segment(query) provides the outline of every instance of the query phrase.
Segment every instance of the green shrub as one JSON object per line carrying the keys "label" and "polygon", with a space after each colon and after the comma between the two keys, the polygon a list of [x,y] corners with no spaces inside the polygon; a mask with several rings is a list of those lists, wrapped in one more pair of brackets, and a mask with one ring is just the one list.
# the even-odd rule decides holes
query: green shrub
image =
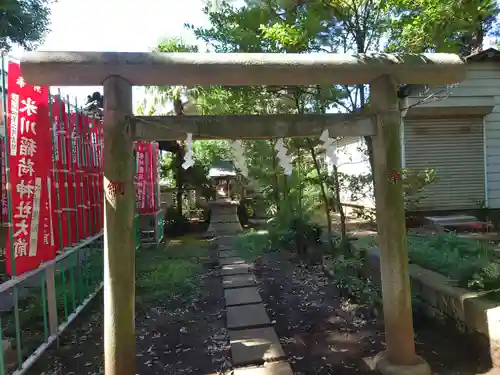
{"label": "green shrub", "polygon": [[294,212],[283,210],[270,222],[269,231],[271,246],[276,249],[281,249],[300,254],[304,253],[306,246],[320,243],[320,239],[322,230],[317,224],[314,224],[306,214],[299,215]]}
{"label": "green shrub", "polygon": [[252,230],[248,232],[237,237],[236,247],[237,247],[239,253],[244,259],[252,261],[261,256],[266,252],[271,251],[271,243],[270,239],[269,232],[264,230]]}
{"label": "green shrub", "polygon": [[188,224],[188,219],[184,216],[180,216],[175,206],[171,206],[167,208],[165,213],[164,226],[164,230],[165,234],[169,237],[179,235],[184,233]]}
{"label": "green shrub", "polygon": [[352,252],[345,256],[341,255],[336,258],[330,266],[334,273],[334,278],[337,286],[344,297],[351,298],[369,308],[377,308],[381,306],[381,291],[379,286],[368,277],[364,277],[361,272],[364,264],[364,252]]}
{"label": "green shrub", "polygon": [[[408,249],[410,262],[448,277],[456,282],[458,286],[478,291],[488,291],[500,288],[500,264],[498,264],[492,251],[488,246],[476,240],[460,237],[455,234],[444,234],[435,236],[413,235],[408,235]],[[358,241],[358,247],[368,248],[376,245],[376,239],[368,237]]]}
{"label": "green shrub", "polygon": [[411,171],[407,169],[403,169],[401,175],[403,183],[403,187],[405,198],[405,205],[406,209],[411,211],[417,209],[422,199],[427,198],[424,194],[426,187],[438,181],[435,169],[430,169]]}

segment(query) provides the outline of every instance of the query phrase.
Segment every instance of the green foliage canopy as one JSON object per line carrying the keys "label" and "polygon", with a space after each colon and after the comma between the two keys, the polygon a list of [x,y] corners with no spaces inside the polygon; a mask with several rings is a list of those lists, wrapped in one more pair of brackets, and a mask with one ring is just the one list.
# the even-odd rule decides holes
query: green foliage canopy
{"label": "green foliage canopy", "polygon": [[43,41],[45,34],[49,31],[50,17],[51,13],[50,6],[54,0],[2,0],[0,3],[0,48],[8,52],[15,44],[27,50],[33,50]]}

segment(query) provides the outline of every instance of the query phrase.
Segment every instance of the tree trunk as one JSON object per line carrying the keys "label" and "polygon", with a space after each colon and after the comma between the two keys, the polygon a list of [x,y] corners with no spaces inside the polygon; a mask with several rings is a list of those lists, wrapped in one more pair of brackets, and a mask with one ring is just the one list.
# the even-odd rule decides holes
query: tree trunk
{"label": "tree trunk", "polygon": [[312,144],[309,138],[306,139],[309,148],[318,177],[321,193],[324,205],[327,222],[328,241],[333,252],[334,248],[332,241],[332,221],[330,213],[330,207],[327,194],[326,195],[326,190],[324,185],[321,173],[321,169],[318,162],[316,153]]}
{"label": "tree trunk", "polygon": [[302,153],[300,147],[298,149],[298,154],[297,163],[296,167],[298,175],[298,204],[298,208],[299,216],[302,217],[303,211],[302,200],[303,196],[303,192],[302,179],[301,181],[302,175],[301,171],[302,159]]}
{"label": "tree trunk", "polygon": [[269,142],[271,148],[272,162],[274,180],[273,193],[275,201],[277,212],[281,211],[280,210],[280,201],[279,184],[279,180],[277,172],[276,174],[277,169],[277,165],[276,154],[274,149],[275,143],[272,139]]}
{"label": "tree trunk", "polygon": [[177,191],[176,192],[177,214],[179,218],[183,216],[183,207],[182,202],[183,204],[184,181],[184,171],[182,167],[183,159],[181,152],[177,152],[175,156],[176,158],[176,187]]}
{"label": "tree trunk", "polygon": [[[183,216],[183,205],[184,179],[184,171],[182,167],[183,161],[183,155],[181,150],[178,150],[175,155],[176,159],[176,185],[177,193],[176,191],[177,213],[179,219]],[[184,116],[184,109],[181,98],[179,97],[173,99],[174,111],[177,116]],[[182,148],[184,148],[184,144],[182,142]]]}
{"label": "tree trunk", "polygon": [[345,240],[347,236],[346,224],[346,220],[340,196],[340,186],[338,176],[338,171],[337,166],[334,166],[334,171],[333,175],[334,177],[334,181],[335,197],[338,211],[340,215],[340,219],[341,235],[342,240]]}

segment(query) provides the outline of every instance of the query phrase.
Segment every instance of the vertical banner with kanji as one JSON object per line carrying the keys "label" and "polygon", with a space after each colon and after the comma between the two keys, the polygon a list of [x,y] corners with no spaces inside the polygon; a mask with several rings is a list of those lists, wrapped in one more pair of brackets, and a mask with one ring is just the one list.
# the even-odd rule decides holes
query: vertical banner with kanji
{"label": "vertical banner with kanji", "polygon": [[160,208],[160,193],[159,176],[160,168],[159,149],[159,145],[157,142],[153,142],[153,169],[154,173],[153,177],[154,193],[155,211],[158,211]]}
{"label": "vertical banner with kanji", "polygon": [[81,112],[81,116],[82,120],[81,123],[82,127],[81,131],[83,154],[83,163],[82,167],[83,171],[82,175],[83,187],[83,198],[84,220],[84,225],[86,229],[87,238],[92,235],[92,225],[93,219],[90,214],[90,205],[92,188],[91,183],[89,176],[90,170],[90,156],[89,133],[89,118],[87,114]]}
{"label": "vertical banner with kanji", "polygon": [[8,70],[8,112],[9,116],[7,126],[8,155],[10,163],[10,170],[6,172],[10,187],[12,218],[10,225],[10,234],[7,238],[6,245],[6,270],[9,275],[19,275],[36,268],[44,261],[52,260],[55,256],[55,248],[52,244],[51,234],[49,198],[50,174],[52,163],[51,152],[46,151],[52,149],[51,132],[51,125],[49,117],[49,94],[48,87],[28,86],[22,76],[19,64],[9,61]]}
{"label": "vertical banner with kanji", "polygon": [[103,145],[103,125],[101,120],[98,123],[97,141],[98,145],[98,168],[97,172],[98,210],[99,217],[98,228],[99,231],[103,230],[104,226],[104,202],[103,179],[103,158],[104,154]]}
{"label": "vertical banner with kanji", "polygon": [[[51,187],[49,194],[50,199],[49,204],[51,212],[51,221],[56,250],[61,250],[64,246],[64,241],[65,233],[62,226],[62,204],[59,198],[62,192],[60,181],[61,177],[59,171],[61,164],[60,160],[61,158],[60,152],[59,131],[59,109],[53,100],[50,104],[51,126],[51,131],[53,135],[52,154],[52,159],[53,163],[49,179],[50,179]],[[54,114],[56,114],[56,118],[54,120]]]}
{"label": "vertical banner with kanji", "polygon": [[137,160],[136,181],[136,199],[139,213],[144,213],[146,209],[146,188],[145,184],[146,180],[146,162],[145,153],[146,149],[145,146],[145,142],[136,142],[136,156]]}
{"label": "vertical banner with kanji", "polygon": [[99,232],[99,222],[100,218],[99,209],[99,200],[98,167],[99,152],[98,147],[99,121],[96,117],[90,119],[90,124],[89,128],[90,132],[91,160],[90,166],[91,168],[89,176],[91,180],[91,185],[92,189],[90,206],[91,210],[90,214],[93,220],[92,232],[93,236]]}
{"label": "vertical banner with kanji", "polygon": [[2,223],[6,224],[9,220],[8,215],[8,208],[7,185],[7,179],[5,163],[6,154],[5,147],[4,139],[0,137],[0,148],[2,165],[1,166],[1,197]]}
{"label": "vertical banner with kanji", "polygon": [[76,112],[71,114],[70,121],[72,134],[71,138],[72,142],[72,166],[75,175],[76,197],[77,220],[78,224],[80,241],[86,238],[87,234],[86,228],[84,222],[85,221],[84,217],[85,213],[84,206],[84,197],[83,174],[83,164],[82,130],[82,117],[80,113]]}
{"label": "vertical banner with kanji", "polygon": [[51,202],[54,208],[52,212],[52,220],[54,224],[54,231],[56,239],[57,249],[62,250],[70,246],[72,242],[71,235],[71,227],[67,224],[71,222],[69,210],[68,209],[69,203],[67,198],[68,194],[67,168],[66,161],[67,158],[65,144],[65,120],[65,104],[60,96],[53,96],[51,102],[51,112],[52,130],[54,134],[54,140],[53,144],[54,150],[53,155],[55,168],[52,174],[53,185],[54,187],[51,192],[52,197]]}
{"label": "vertical banner with kanji", "polygon": [[69,220],[68,224],[70,235],[70,244],[75,245],[79,240],[79,229],[77,219],[77,209],[75,199],[75,195],[76,183],[73,169],[72,160],[71,126],[70,120],[71,118],[71,106],[68,101],[63,108],[64,110],[62,118],[62,130],[63,134],[62,141],[63,142],[65,182],[66,188],[66,205],[65,209]]}
{"label": "vertical banner with kanji", "polygon": [[154,167],[154,147],[152,142],[147,142],[146,147],[147,176],[146,184],[147,188],[147,201],[146,208],[148,213],[153,213],[156,211],[155,204],[155,194],[154,177],[156,170]]}

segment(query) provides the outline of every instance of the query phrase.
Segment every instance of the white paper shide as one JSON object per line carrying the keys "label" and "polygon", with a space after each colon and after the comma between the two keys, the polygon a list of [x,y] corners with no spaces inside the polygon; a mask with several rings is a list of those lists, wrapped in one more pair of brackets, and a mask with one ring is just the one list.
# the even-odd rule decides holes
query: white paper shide
{"label": "white paper shide", "polygon": [[337,149],[337,144],[336,140],[329,137],[329,132],[326,128],[322,133],[319,140],[323,142],[322,147],[325,151],[325,163],[329,172],[332,173],[333,169],[338,163],[338,158],[336,153]]}
{"label": "white paper shide", "polygon": [[248,168],[246,164],[245,151],[244,146],[241,140],[237,140],[232,143],[232,150],[234,159],[235,167],[240,170],[241,174],[246,177],[248,177]]}
{"label": "white paper shide", "polygon": [[184,158],[184,163],[182,164],[182,168],[186,170],[194,165],[193,154],[192,145],[193,147],[192,133],[187,133],[186,139],[187,149]]}
{"label": "white paper shide", "polygon": [[288,151],[285,146],[282,138],[278,139],[275,146],[275,150],[277,151],[277,156],[279,161],[279,165],[284,169],[284,174],[288,176],[292,174],[293,170],[292,163],[292,159],[290,155],[288,155]]}

